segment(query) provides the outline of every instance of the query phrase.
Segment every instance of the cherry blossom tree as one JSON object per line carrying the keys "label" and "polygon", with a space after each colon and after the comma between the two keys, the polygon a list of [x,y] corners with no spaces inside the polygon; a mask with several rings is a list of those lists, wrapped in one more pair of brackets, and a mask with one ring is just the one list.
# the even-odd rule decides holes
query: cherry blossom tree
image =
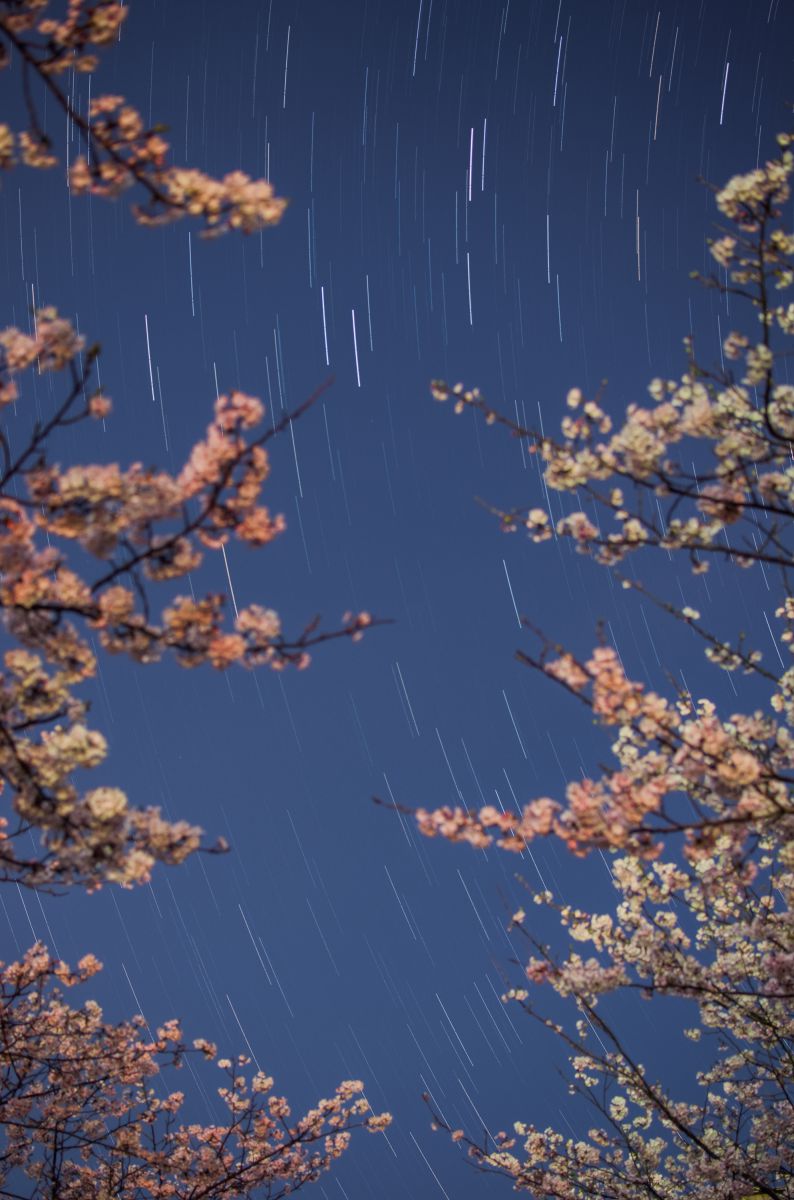
{"label": "cherry blossom tree", "polygon": [[[171,1020],[152,1033],[141,1016],[108,1025],[98,1005],[90,1000],[76,1008],[66,1001],[64,992],[89,980],[101,967],[90,954],[73,970],[49,957],[45,948],[37,944],[19,961],[0,971],[0,1031],[1,1037],[0,1110],[5,1138],[0,1147],[0,1176],[4,1196],[20,1195],[13,1182],[24,1177],[25,1200],[148,1197],[280,1197],[319,1177],[347,1149],[352,1129],[385,1130],[391,1118],[372,1115],[360,1081],[345,1081],[301,1117],[293,1118],[287,1099],[273,1092],[274,1080],[260,1071],[250,1073],[245,1055],[232,1060],[218,1056],[216,1047],[200,1038],[187,1047],[178,1023]],[[162,1088],[161,1070],[179,1067],[188,1053],[205,1060],[222,1072],[218,1093],[223,1114],[218,1124],[179,1123],[184,1094]]]}
{"label": "cherry blossom tree", "polygon": [[[53,307],[33,312],[30,330],[0,330],[0,405],[25,420],[18,383],[24,372],[57,373],[64,385],[50,417],[36,419],[13,453],[8,437],[0,433],[0,611],[12,648],[5,651],[0,679],[0,881],[46,891],[144,883],[157,863],[179,864],[202,847],[202,831],[185,820],[167,821],[158,809],[137,807],[118,786],[79,789],[73,775],[104,762],[106,739],[88,724],[89,705],[79,689],[98,669],[90,638],[95,633],[103,650],[149,665],[169,656],[182,667],[305,668],[312,646],[338,637],[358,641],[373,620],[367,613],[345,614],[338,629],[322,630],[317,618],[290,637],[274,610],[255,604],[239,611],[231,627],[224,622],[224,595],[173,595],[173,581],[182,580],[231,539],[261,549],[284,531],[284,520],[259,502],[270,469],[266,444],[312,407],[321,390],[262,433],[263,404],[238,390],[218,397],[211,422],[177,474],[115,463],[64,466],[52,458],[53,437],[62,429],[109,416],[112,402],[93,382],[98,353]],[[352,1128],[384,1131],[391,1117],[372,1114],[359,1081],[347,1081],[297,1120],[265,1074],[246,1072],[247,1058],[224,1059],[207,1040],[187,1044],[176,1021],[152,1032],[141,1018],[109,1024],[94,1000],[72,1005],[65,991],[90,981],[100,965],[88,954],[74,971],[36,944],[21,961],[0,968],[0,1187],[4,1195],[72,1199],[279,1197],[315,1179],[346,1150]],[[197,170],[170,166],[162,127],[146,129],[138,112],[120,96],[97,96],[82,115],[63,83],[66,72],[94,72],[100,51],[116,42],[129,9],[113,0],[68,0],[65,17],[51,16],[48,0],[0,0],[0,66],[19,75],[29,127],[17,133],[0,124],[0,167],[53,168],[57,160],[36,104],[42,89],[67,116],[85,149],[67,170],[70,190],[112,199],[132,187],[145,198],[132,208],[136,222],[153,226],[182,217],[199,218],[208,237],[234,230],[249,233],[277,223],[286,207],[268,182],[234,172],[217,181]],[[159,1073],[180,1066],[188,1053],[203,1056],[224,1072],[219,1124],[180,1123],[183,1093],[163,1091]],[[79,572],[70,546],[97,563],[91,575]],[[152,591],[166,587],[168,599],[157,617]]]}
{"label": "cherry blossom tree", "polygon": [[[433,396],[507,428],[542,459],[546,489],[576,495],[577,507],[554,524],[546,508],[495,510],[506,532],[524,528],[535,543],[563,537],[696,633],[714,666],[767,686],[767,708],[722,715],[713,701],[677,691],[667,698],[628,678],[617,652],[603,640],[585,662],[526,622],[539,638],[539,651],[516,656],[571,693],[611,735],[616,766],[601,776],[568,783],[564,803],[549,797],[534,798],[518,813],[445,807],[414,812],[421,833],[521,853],[535,837],[559,837],[576,856],[606,850],[617,898],[613,911],[591,913],[559,903],[549,891],[531,893],[535,904],[555,911],[570,950],[559,954],[542,940],[523,908],[513,915],[510,928],[526,945],[522,984],[504,995],[562,1040],[570,1054],[572,1086],[595,1114],[581,1138],[517,1120],[511,1131],[481,1138],[452,1128],[434,1111],[434,1122],[466,1145],[477,1167],[506,1176],[516,1189],[562,1200],[661,1200],[708,1195],[723,1200],[794,1197],[794,923],[790,914],[794,887],[794,668],[768,666],[743,635],[726,642],[690,607],[680,608],[622,569],[624,561],[654,548],[685,555],[697,575],[718,557],[728,569],[770,568],[778,588],[774,608],[780,654],[794,652],[794,597],[790,585],[794,507],[794,390],[785,373],[786,339],[794,333],[794,305],[784,297],[794,281],[794,236],[781,219],[794,169],[794,135],[782,134],[777,157],[715,191],[718,210],[730,223],[709,246],[720,272],[702,282],[741,302],[753,323],[726,336],[719,371],[697,364],[692,339],[686,339],[687,368],[680,380],[653,379],[649,388],[653,406],[631,405],[615,429],[602,389],[592,400],[571,389],[559,439],[522,428],[490,407],[477,390],[434,382]],[[650,1073],[609,1009],[612,998],[632,990],[651,1000],[678,996],[689,1002],[692,1088],[683,1100]],[[575,1015],[566,1025],[537,1008],[541,984],[572,1004]]]}

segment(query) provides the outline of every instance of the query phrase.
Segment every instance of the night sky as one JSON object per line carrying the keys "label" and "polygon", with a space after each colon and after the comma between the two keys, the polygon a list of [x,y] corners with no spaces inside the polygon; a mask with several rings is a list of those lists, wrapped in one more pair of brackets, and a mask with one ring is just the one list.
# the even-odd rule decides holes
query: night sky
{"label": "night sky", "polygon": [[[276,418],[333,375],[322,402],[273,445],[265,502],[287,518],[287,534],[262,551],[208,552],[192,586],[275,608],[296,635],[316,613],[332,628],[348,609],[394,619],[362,640],[319,646],[306,672],[187,671],[104,657],[92,694],[92,723],[107,735],[112,753],[90,783],[118,783],[138,805],[156,804],[231,842],[231,853],[156,871],[151,887],[47,899],[8,888],[0,896],[0,957],[8,961],[40,937],[70,962],[91,949],[106,965],[94,991],[114,1018],[141,1010],[151,1025],[178,1014],[188,1035],[214,1039],[222,1052],[251,1053],[300,1112],[346,1077],[363,1078],[372,1107],[395,1115],[387,1136],[363,1134],[314,1194],[362,1198],[507,1195],[509,1184],[477,1175],[445,1135],[432,1133],[421,1093],[428,1090],[451,1125],[495,1132],[521,1120],[585,1132],[588,1118],[567,1091],[561,1046],[498,997],[522,978],[505,925],[527,896],[515,873],[571,902],[609,910],[615,901],[604,859],[575,860],[550,842],[519,858],[426,840],[371,796],[413,805],[516,803],[563,793],[565,783],[609,760],[609,737],[564,693],[515,661],[514,650],[533,646],[518,613],[581,653],[594,646],[599,618],[632,677],[662,691],[666,673],[732,712],[733,682],[707,665],[692,633],[666,621],[561,541],[534,547],[522,534],[505,535],[476,497],[500,508],[545,502],[536,461],[502,431],[432,401],[432,377],[479,387],[491,403],[525,424],[557,432],[569,386],[592,394],[606,377],[609,412],[646,400],[649,379],[683,371],[682,338],[693,329],[701,361],[713,366],[736,314],[688,278],[705,264],[716,208],[698,176],[719,183],[774,153],[774,133],[790,126],[794,8],[789,0],[690,0],[661,8],[644,0],[341,0],[134,1],[119,44],[106,52],[91,93],[119,92],[168,130],[174,159],[219,174],[236,167],[269,179],[291,203],[281,224],[261,235],[204,241],[186,220],[154,232],[136,227],[127,204],[69,197],[62,175],[18,169],[2,179],[4,324],[27,325],[31,301],[55,305],[102,345],[101,382],[115,404],[108,422],[84,424],[57,443],[60,462],[140,461],[177,471],[210,418],[217,386],[260,395]],[[714,570],[700,579],[665,554],[637,562],[641,575],[675,601],[695,604],[718,630],[750,629],[767,655],[775,653],[763,620],[775,605],[763,574]],[[658,1010],[632,997],[613,1008],[642,1060],[685,1090],[693,1051],[680,1035],[684,1002]],[[177,1080],[197,1121],[219,1115],[211,1078],[184,1070]],[[6,413],[12,449],[25,434],[32,405],[54,403],[42,381],[25,378],[18,415]],[[23,125],[14,73],[2,74],[3,102],[13,124]],[[63,155],[64,122],[49,109],[47,127]],[[574,497],[551,497],[554,517],[577,506]],[[85,107],[89,79],[77,76],[74,99]]]}

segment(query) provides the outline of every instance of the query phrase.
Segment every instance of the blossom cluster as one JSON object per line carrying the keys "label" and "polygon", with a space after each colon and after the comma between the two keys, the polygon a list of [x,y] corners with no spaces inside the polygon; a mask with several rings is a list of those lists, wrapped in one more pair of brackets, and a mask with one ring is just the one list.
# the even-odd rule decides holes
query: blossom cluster
{"label": "blossom cluster", "polygon": [[40,372],[61,370],[68,366],[78,357],[85,347],[85,340],[75,330],[70,321],[60,316],[53,307],[44,307],[37,310],[32,335],[12,326],[0,331],[0,407],[18,400],[17,376],[35,365]]}

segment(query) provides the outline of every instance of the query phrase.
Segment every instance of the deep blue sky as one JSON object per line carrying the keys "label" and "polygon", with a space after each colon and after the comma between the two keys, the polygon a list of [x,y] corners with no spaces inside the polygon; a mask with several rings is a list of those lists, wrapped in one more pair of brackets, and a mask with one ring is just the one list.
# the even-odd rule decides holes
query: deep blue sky
{"label": "deep blue sky", "polygon": [[[564,695],[513,660],[523,642],[507,580],[520,611],[580,651],[594,644],[596,619],[603,617],[631,675],[662,688],[662,664],[731,710],[734,693],[681,631],[664,625],[565,545],[532,546],[520,535],[504,537],[474,497],[505,507],[542,502],[538,470],[504,434],[434,404],[427,385],[436,375],[478,386],[499,407],[553,430],[574,383],[592,391],[607,376],[611,412],[645,398],[648,379],[682,371],[681,340],[693,323],[703,361],[714,362],[733,316],[687,278],[703,261],[714,205],[697,176],[720,182],[773,150],[774,132],[789,126],[794,10],[783,0],[694,0],[662,7],[642,0],[382,1],[135,0],[121,39],[93,81],[93,93],[118,91],[169,127],[175,158],[217,172],[238,167],[269,178],[292,203],[281,225],[259,237],[202,242],[186,222],[153,233],[136,227],[125,205],[69,198],[59,180],[21,169],[3,179],[4,323],[24,322],[32,295],[77,317],[81,330],[102,343],[101,378],[116,407],[106,429],[84,427],[61,445],[61,461],[140,460],[177,469],[210,417],[216,383],[261,395],[275,411],[294,405],[332,372],[336,381],[319,407],[273,448],[269,503],[287,516],[288,534],[261,553],[232,545],[227,556],[237,603],[266,602],[296,632],[318,611],[330,626],[349,608],[395,618],[360,643],[322,647],[304,674],[191,673],[104,660],[92,715],[113,746],[103,778],[229,839],[233,853],[157,873],[150,889],[53,900],[4,891],[0,946],[6,959],[40,935],[69,960],[93,949],[107,966],[98,988],[111,1014],[181,1015],[187,1029],[237,1053],[249,1046],[299,1110],[351,1075],[365,1079],[372,1104],[396,1116],[387,1139],[363,1136],[316,1194],[385,1198],[497,1195],[509,1186],[477,1177],[442,1135],[432,1135],[420,1095],[428,1086],[451,1123],[500,1130],[516,1119],[586,1129],[557,1072],[558,1047],[498,998],[511,955],[504,923],[524,897],[513,872],[539,880],[531,861],[424,841],[369,799],[374,792],[410,805],[523,801],[550,793],[608,757],[608,741]],[[774,605],[761,576],[711,573],[714,625],[756,629],[762,650],[772,652],[762,618]],[[611,905],[609,874],[598,857],[584,864],[548,844],[534,851],[538,871],[566,900]],[[685,1048],[673,1019],[659,1026],[637,1000],[621,1012],[646,1062]],[[666,558],[651,577],[708,612],[706,584]],[[196,591],[228,588],[222,557],[211,553],[193,581]],[[210,1119],[188,1072],[183,1072],[191,1111]],[[8,428],[13,446],[26,429],[23,404]],[[145,316],[159,395],[150,396]],[[324,295],[330,365],[326,365],[321,299]],[[18,81],[4,73],[7,107]],[[63,149],[60,115],[51,130]]]}

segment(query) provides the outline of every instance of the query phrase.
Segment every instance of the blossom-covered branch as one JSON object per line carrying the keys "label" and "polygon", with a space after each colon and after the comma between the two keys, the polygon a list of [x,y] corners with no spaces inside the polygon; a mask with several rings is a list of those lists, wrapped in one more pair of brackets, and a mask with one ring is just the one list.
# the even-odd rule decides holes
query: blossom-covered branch
{"label": "blossom-covered branch", "polygon": [[[605,409],[603,391],[587,401],[579,388],[571,388],[566,399],[570,414],[562,419],[562,441],[522,427],[490,407],[476,389],[434,381],[431,394],[439,401],[453,400],[456,413],[472,408],[530,443],[528,452],[542,455],[546,487],[559,492],[582,492],[619,527],[607,533],[581,509],[557,521],[556,535],[574,538],[577,548],[609,566],[644,547],[687,551],[696,572],[708,570],[708,556],[718,555],[748,567],[757,562],[789,569],[793,564],[790,521],[794,513],[794,473],[789,446],[794,433],[794,386],[777,378],[775,338],[794,335],[794,304],[775,301],[775,294],[789,289],[794,281],[794,235],[781,225],[782,210],[790,194],[789,180],[794,168],[790,134],[779,135],[780,157],[715,191],[719,210],[735,223],[734,235],[711,241],[711,253],[754,307],[759,326],[757,340],[737,330],[728,333],[721,348],[727,365],[717,372],[696,363],[691,337],[685,340],[690,365],[680,380],[653,379],[648,389],[656,406],[629,405],[623,425],[613,432],[613,419]],[[499,512],[504,528],[512,530],[523,524],[535,543],[550,539],[555,531],[548,513],[540,507]],[[713,463],[690,469],[675,457],[673,448],[689,442],[701,443],[694,450],[712,454]],[[716,289],[732,289],[713,276],[704,282]],[[623,491],[627,485],[634,489],[636,504],[632,507]],[[742,523],[746,534],[741,542],[734,539]],[[608,491],[597,486],[614,480]],[[668,504],[664,514],[657,500]],[[733,542],[726,531],[733,526]]]}
{"label": "blossom-covered branch", "polygon": [[0,167],[9,168],[19,159],[28,167],[49,168],[58,164],[52,141],[43,126],[34,98],[33,81],[46,91],[80,135],[86,150],[68,165],[68,183],[73,194],[87,193],[112,198],[137,185],[147,198],[133,209],[137,222],[147,225],[163,224],[184,216],[198,217],[203,223],[203,236],[215,236],[233,228],[249,234],[279,222],[288,202],[277,196],[269,180],[254,180],[238,169],[218,180],[196,168],[170,165],[163,126],[147,128],[140,113],[120,95],[95,96],[84,113],[60,80],[66,71],[93,72],[99,65],[98,52],[116,41],[129,10],[117,0],[69,0],[64,17],[49,16],[50,0],[0,0],[0,68],[18,61],[29,127],[16,135],[7,124],[0,124]]}
{"label": "blossom-covered branch", "polygon": [[[619,727],[612,749],[620,765],[597,780],[586,778],[568,783],[565,806],[545,796],[531,801],[518,814],[488,805],[476,810],[448,807],[413,811],[421,832],[485,848],[495,839],[499,847],[521,853],[533,837],[559,836],[574,853],[583,854],[595,848],[627,849],[650,858],[661,854],[664,835],[685,834],[684,852],[692,861],[709,854],[716,839],[731,838],[737,858],[749,850],[766,827],[775,823],[782,837],[794,835],[794,809],[791,802],[794,740],[787,725],[770,716],[734,714],[722,721],[711,701],[681,694],[674,703],[628,679],[614,647],[599,645],[585,663],[572,654],[547,643],[538,658],[519,650],[516,658],[546,675],[584,702],[601,725]],[[776,707],[787,712],[792,704],[792,675],[781,681],[772,699]]]}

